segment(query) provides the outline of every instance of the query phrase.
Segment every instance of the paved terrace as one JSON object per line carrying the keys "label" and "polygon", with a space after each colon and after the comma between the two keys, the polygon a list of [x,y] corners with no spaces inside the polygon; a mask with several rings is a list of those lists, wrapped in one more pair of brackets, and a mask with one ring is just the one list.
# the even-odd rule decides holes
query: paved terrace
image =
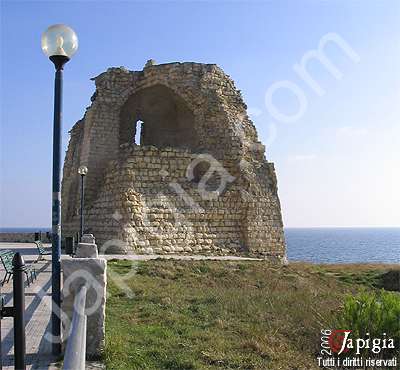
{"label": "paved terrace", "polygon": [[[46,334],[50,334],[51,290],[51,267],[50,256],[45,256],[45,261],[34,264],[37,272],[38,277],[30,287],[26,286],[25,294],[26,306],[26,338],[27,370],[54,370],[60,368],[55,365],[56,358],[51,355],[51,344],[46,339]],[[101,256],[108,260],[113,259],[144,260],[148,260],[160,258],[169,259],[192,260],[259,260],[254,258],[246,258],[234,256],[212,256],[162,255],[135,255],[105,255]],[[1,330],[3,365],[3,370],[10,370],[14,369],[13,318],[3,318]],[[37,250],[34,243],[15,243],[1,242],[0,249],[9,249],[22,254],[26,263],[31,264],[37,259]],[[6,305],[12,305],[12,281],[8,282],[0,290],[5,297],[5,301]],[[0,278],[2,279],[4,275],[4,269],[0,262]],[[95,363],[87,367],[92,369],[99,368]],[[63,254],[62,259],[72,258]],[[48,243],[44,246],[50,246]]]}

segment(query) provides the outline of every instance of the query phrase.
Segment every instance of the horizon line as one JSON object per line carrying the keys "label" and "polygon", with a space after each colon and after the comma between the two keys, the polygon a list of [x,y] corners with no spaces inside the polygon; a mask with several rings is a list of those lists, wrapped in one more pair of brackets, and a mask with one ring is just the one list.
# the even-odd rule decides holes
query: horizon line
{"label": "horizon line", "polygon": [[[400,228],[400,225],[390,225],[386,226],[378,225],[360,225],[352,226],[354,225],[348,226],[337,226],[339,225],[332,226],[328,226],[322,225],[324,226],[282,226],[286,229],[302,229],[329,228],[381,228]],[[51,231],[52,226],[0,226],[0,230],[3,229],[24,229],[22,228],[31,229],[50,229]]]}

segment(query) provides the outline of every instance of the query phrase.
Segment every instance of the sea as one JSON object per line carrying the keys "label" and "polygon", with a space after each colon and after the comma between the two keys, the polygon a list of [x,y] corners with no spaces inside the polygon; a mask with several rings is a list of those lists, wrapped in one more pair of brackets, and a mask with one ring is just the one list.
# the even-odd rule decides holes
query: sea
{"label": "sea", "polygon": [[0,233],[29,233],[40,232],[40,231],[45,233],[46,232],[50,232],[51,230],[51,228],[47,227],[0,227]]}
{"label": "sea", "polygon": [[289,261],[304,261],[318,263],[391,263],[400,264],[400,228],[285,228],[285,235],[287,246],[287,253]]}
{"label": "sea", "polygon": [[[400,228],[285,228],[285,237],[287,245],[287,253],[289,261],[303,261],[317,263],[400,263]],[[40,231],[45,232],[50,231],[50,228],[43,227],[39,228],[0,228],[0,232],[36,232]]]}

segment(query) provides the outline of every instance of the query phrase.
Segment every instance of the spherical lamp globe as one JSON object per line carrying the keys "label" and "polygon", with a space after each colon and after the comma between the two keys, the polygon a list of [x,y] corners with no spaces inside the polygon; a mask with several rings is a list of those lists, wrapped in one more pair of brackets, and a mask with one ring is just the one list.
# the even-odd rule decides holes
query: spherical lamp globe
{"label": "spherical lamp globe", "polygon": [[88,170],[89,169],[85,166],[80,166],[78,170],[78,173],[83,176],[85,176],[87,174]]}
{"label": "spherical lamp globe", "polygon": [[51,59],[54,57],[63,57],[68,61],[76,52],[78,48],[78,39],[76,34],[73,29],[65,25],[61,24],[57,24],[49,27],[42,35],[41,40],[41,44],[43,52]]}

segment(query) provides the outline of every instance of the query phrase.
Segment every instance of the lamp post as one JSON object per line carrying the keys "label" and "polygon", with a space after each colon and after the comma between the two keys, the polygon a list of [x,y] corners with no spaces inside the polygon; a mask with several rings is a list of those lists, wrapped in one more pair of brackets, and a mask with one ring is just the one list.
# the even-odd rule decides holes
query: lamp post
{"label": "lamp post", "polygon": [[61,135],[62,113],[62,73],[64,64],[68,62],[72,56],[77,51],[78,45],[78,39],[75,33],[70,27],[60,24],[50,26],[42,35],[41,42],[42,49],[45,54],[54,63],[55,69],[54,113],[53,134],[53,161],[52,184],[52,305],[51,322],[53,341],[52,348],[53,354],[58,355],[61,351],[61,308],[60,310],[61,300],[60,284],[61,276],[61,197]]}
{"label": "lamp post", "polygon": [[84,220],[83,216],[84,202],[84,178],[86,175],[88,171],[87,167],[85,166],[80,166],[78,170],[79,175],[80,173],[81,179],[81,189],[80,208],[80,240],[82,240],[83,232]]}

